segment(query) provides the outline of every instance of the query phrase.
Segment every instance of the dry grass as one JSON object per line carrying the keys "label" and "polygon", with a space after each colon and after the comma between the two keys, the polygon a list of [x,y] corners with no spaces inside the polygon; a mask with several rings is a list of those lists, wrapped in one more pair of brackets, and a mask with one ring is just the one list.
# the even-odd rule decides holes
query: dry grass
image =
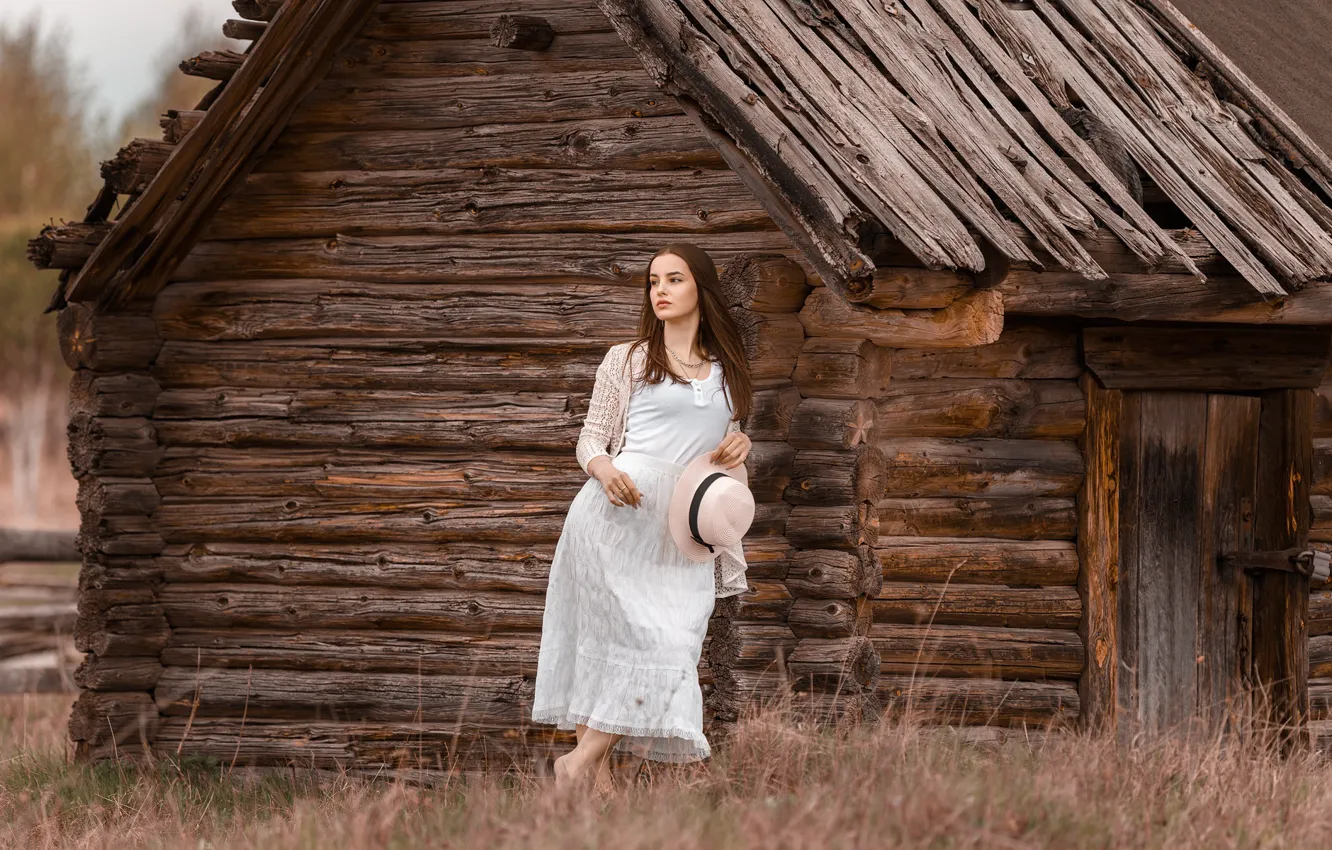
{"label": "dry grass", "polygon": [[1003,847],[1322,847],[1332,838],[1332,774],[1326,761],[1309,753],[1282,759],[1252,747],[1200,742],[1117,747],[1110,741],[1068,734],[979,746],[908,721],[821,732],[801,728],[779,711],[745,720],[708,765],[659,771],[602,803],[555,794],[533,777],[490,778],[429,789],[391,782],[302,774],[228,775],[217,762],[161,760],[155,766],[69,764],[64,755],[64,719],[70,698],[32,697],[0,701],[0,846],[20,848],[234,847],[238,848],[545,847],[686,848]]}

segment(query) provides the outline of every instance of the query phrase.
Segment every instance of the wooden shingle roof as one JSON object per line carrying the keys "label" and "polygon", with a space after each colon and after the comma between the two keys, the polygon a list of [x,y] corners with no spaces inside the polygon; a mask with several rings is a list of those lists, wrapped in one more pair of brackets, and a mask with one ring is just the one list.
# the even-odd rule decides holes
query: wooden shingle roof
{"label": "wooden shingle roof", "polygon": [[1107,275],[1079,242],[1079,236],[1108,229],[1151,267],[1169,263],[1202,275],[1142,204],[1139,168],[1259,294],[1274,299],[1332,273],[1332,181],[1327,156],[1165,0],[598,0],[661,86],[682,98],[828,283],[853,299],[870,284],[874,269],[869,246],[886,231],[928,267],[980,271],[998,257],[1040,267],[1041,257],[1092,280]]}

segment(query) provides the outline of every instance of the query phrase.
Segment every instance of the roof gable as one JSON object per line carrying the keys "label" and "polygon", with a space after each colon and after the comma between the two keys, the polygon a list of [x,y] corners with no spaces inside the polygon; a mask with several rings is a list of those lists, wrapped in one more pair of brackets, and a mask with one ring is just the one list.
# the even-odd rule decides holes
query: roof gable
{"label": "roof gable", "polygon": [[155,294],[196,240],[204,224],[237,180],[245,175],[280,132],[300,99],[328,72],[334,53],[358,31],[379,0],[282,0],[260,38],[247,53],[241,65],[222,87],[199,123],[180,140],[148,186],[116,220],[62,293],[66,301],[96,301],[100,309],[124,306],[137,297]]}
{"label": "roof gable", "polygon": [[[696,106],[701,118],[736,149],[769,192],[768,207],[828,282],[854,300],[875,271],[867,245],[886,230],[929,268],[983,269],[988,255],[1040,266],[1031,242],[1061,267],[1095,280],[1107,276],[1077,238],[1100,228],[1109,229],[1150,266],[1177,264],[1198,273],[1167,233],[1151,219],[1133,185],[1140,167],[1259,294],[1272,299],[1332,273],[1332,211],[1310,185],[1328,186],[1321,153],[1283,115],[1265,127],[1291,150],[1313,146],[1304,160],[1308,185],[1238,104],[1222,102],[1208,74],[1240,91],[1256,89],[1218,53],[1198,49],[1202,41],[1178,30],[1179,12],[1163,0],[1041,0],[1018,3],[978,0],[598,0],[612,22],[663,87]],[[1275,106],[1253,97],[1251,109],[1274,116]]]}

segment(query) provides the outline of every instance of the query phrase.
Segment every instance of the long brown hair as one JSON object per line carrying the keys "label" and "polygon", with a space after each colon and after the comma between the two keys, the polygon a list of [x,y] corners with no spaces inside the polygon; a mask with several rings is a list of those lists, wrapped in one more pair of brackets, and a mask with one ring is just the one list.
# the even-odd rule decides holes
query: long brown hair
{"label": "long brown hair", "polygon": [[664,342],[664,322],[657,317],[652,307],[650,271],[652,261],[665,254],[678,255],[688,266],[696,283],[700,313],[697,343],[707,356],[714,356],[721,362],[723,387],[733,407],[731,418],[744,421],[750,412],[752,389],[751,373],[739,332],[725,305],[715,263],[702,248],[687,242],[672,242],[659,249],[648,262],[643,275],[643,294],[637,339],[630,345],[628,363],[636,347],[642,347],[647,358],[641,378],[646,385],[668,380],[683,384],[687,382],[669,369]]}

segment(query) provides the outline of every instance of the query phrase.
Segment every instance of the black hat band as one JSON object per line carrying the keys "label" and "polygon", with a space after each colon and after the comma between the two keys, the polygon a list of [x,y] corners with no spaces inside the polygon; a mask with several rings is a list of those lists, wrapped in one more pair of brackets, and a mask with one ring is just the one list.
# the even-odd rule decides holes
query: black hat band
{"label": "black hat band", "polygon": [[697,523],[700,504],[706,490],[717,478],[728,477],[722,472],[713,472],[701,481],[692,498],[689,510],[689,526],[692,539],[707,548],[710,553],[715,551],[713,545],[702,540]]}

